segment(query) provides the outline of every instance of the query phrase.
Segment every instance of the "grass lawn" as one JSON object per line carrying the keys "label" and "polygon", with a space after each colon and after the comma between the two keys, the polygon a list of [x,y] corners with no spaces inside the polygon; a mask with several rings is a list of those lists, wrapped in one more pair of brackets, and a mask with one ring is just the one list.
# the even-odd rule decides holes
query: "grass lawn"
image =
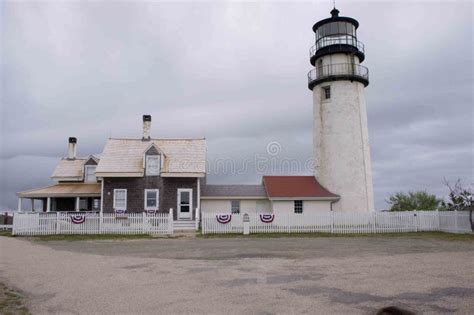
{"label": "grass lawn", "polygon": [[[375,237],[379,238],[384,237],[391,238],[395,237],[412,238],[427,238],[445,240],[474,242],[474,234],[460,234],[441,232],[412,232],[390,233],[379,233],[335,234],[318,232],[314,233],[260,233],[245,235],[240,233],[220,234],[203,234],[199,231],[194,236],[205,239],[212,238],[286,238],[290,237],[313,238],[328,238],[351,237]],[[128,235],[106,234],[93,234],[91,235],[56,235],[34,236],[27,236],[23,238],[35,241],[76,241],[99,240],[125,240],[142,239],[165,238],[167,239],[178,238],[183,235],[164,235],[154,236],[146,234]],[[10,231],[0,231],[0,236],[12,236]]]}
{"label": "grass lawn", "polygon": [[199,233],[198,237],[205,238],[272,238],[297,237],[315,237],[313,238],[322,237],[326,238],[339,237],[391,237],[418,238],[427,238],[458,241],[460,240],[474,242],[474,234],[460,234],[440,232],[404,232],[400,233],[375,233],[342,234],[320,233],[259,233],[247,235],[237,234],[209,234],[203,235]]}
{"label": "grass lawn", "polygon": [[25,297],[20,293],[8,287],[4,284],[0,282],[0,314],[9,315],[25,315],[30,314],[29,310],[25,305]]}

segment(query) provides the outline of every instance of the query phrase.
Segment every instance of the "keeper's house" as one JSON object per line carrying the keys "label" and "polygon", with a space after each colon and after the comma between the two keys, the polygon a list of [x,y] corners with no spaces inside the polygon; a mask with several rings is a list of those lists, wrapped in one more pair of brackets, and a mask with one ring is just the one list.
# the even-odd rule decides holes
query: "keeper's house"
{"label": "keeper's house", "polygon": [[199,212],[239,213],[266,212],[282,213],[287,212],[302,213],[308,211],[330,211],[332,203],[339,200],[339,196],[330,192],[320,185],[314,176],[264,176],[261,185],[206,185],[206,139],[154,139],[150,137],[151,116],[143,115],[143,137],[136,139],[108,139],[101,156],[76,157],[77,138],[69,138],[68,156],[60,160],[51,177],[57,183],[51,186],[19,192],[19,212],[25,207],[21,200],[30,199],[31,210],[34,210],[34,200],[41,200],[41,210],[46,212],[53,211],[93,211],[112,212],[116,210],[124,210],[128,212],[141,212],[151,210],[166,212],[173,208],[173,216],[179,228],[195,228],[195,219],[199,217]]}

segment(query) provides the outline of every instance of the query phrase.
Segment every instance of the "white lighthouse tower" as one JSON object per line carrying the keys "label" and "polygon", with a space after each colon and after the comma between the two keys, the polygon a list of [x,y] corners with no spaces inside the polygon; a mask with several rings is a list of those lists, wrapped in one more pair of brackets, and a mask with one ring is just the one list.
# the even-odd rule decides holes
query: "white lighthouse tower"
{"label": "white lighthouse tower", "polygon": [[310,49],[310,62],[315,68],[308,73],[308,88],[313,91],[313,102],[314,126],[313,135],[315,162],[315,175],[320,183],[331,191],[340,195],[341,199],[333,205],[332,210],[342,212],[361,212],[374,210],[372,176],[368,133],[366,103],[363,89],[369,84],[368,69],[360,64],[365,58],[364,46],[357,38],[357,30],[359,23],[353,18],[339,16],[339,11],[334,8],[331,12],[331,17],[317,22],[313,27],[316,37],[315,45]]}

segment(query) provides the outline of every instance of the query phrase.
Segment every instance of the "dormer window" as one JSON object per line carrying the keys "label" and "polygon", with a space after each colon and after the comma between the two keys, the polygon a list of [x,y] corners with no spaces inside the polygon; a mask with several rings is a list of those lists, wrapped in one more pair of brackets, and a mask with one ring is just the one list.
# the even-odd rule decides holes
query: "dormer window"
{"label": "dormer window", "polygon": [[156,176],[160,175],[160,155],[146,155],[146,170],[145,172],[146,176]]}
{"label": "dormer window", "polygon": [[96,169],[96,165],[86,165],[84,171],[84,181],[87,183],[93,183],[97,182],[97,180],[95,174]]}

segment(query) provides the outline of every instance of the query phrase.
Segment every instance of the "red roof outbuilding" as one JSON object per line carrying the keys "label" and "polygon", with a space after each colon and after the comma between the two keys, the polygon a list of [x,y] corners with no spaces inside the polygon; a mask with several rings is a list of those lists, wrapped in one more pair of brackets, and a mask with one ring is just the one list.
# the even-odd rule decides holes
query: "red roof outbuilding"
{"label": "red roof outbuilding", "polygon": [[263,182],[269,198],[316,198],[339,199],[339,196],[329,191],[318,182],[314,176],[263,176]]}

